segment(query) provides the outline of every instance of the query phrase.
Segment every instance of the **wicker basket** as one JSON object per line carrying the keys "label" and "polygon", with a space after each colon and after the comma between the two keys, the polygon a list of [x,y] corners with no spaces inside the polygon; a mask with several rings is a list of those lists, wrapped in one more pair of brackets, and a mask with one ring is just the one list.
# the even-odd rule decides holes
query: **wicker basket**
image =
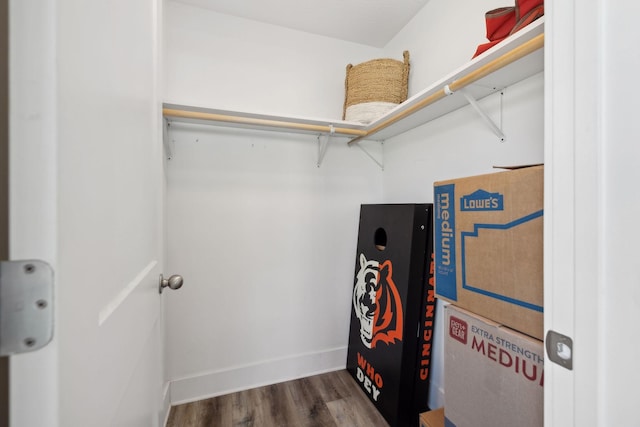
{"label": "wicker basket", "polygon": [[353,66],[349,64],[346,69],[345,90],[345,100],[343,110],[343,120],[368,123],[383,115],[388,111],[407,99],[408,92],[409,60],[409,52],[403,52],[404,62],[392,59],[376,59]]}

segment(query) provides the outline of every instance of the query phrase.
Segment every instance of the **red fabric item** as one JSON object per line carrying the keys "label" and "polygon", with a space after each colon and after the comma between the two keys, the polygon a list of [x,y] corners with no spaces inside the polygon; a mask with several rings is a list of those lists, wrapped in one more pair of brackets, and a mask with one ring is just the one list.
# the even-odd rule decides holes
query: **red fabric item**
{"label": "red fabric item", "polygon": [[497,44],[510,35],[525,27],[540,17],[544,15],[544,0],[515,0],[515,7],[503,7],[491,10],[485,14],[486,34],[489,43],[480,44],[477,48],[472,58],[474,58]]}
{"label": "red fabric item", "polygon": [[531,11],[538,8],[544,4],[544,0],[515,0],[516,16],[516,20],[518,21],[522,19],[527,15],[531,13]]}
{"label": "red fabric item", "polygon": [[474,58],[497,44],[503,40],[505,39],[503,38],[501,39],[495,40],[478,46],[477,49],[472,58]]}
{"label": "red fabric item", "polygon": [[486,30],[486,36],[489,41],[492,41],[505,38],[509,35],[516,23],[516,7],[502,7],[490,11],[485,14]]}
{"label": "red fabric item", "polygon": [[545,5],[541,4],[534,7],[529,10],[523,15],[521,15],[510,33],[511,34],[516,32],[525,27],[537,19],[544,15],[544,6]]}

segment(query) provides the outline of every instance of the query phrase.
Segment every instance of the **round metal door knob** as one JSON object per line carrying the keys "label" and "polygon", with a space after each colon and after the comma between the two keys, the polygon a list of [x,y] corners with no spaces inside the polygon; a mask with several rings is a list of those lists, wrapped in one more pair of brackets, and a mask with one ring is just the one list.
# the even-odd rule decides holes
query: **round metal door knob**
{"label": "round metal door knob", "polygon": [[162,293],[163,288],[168,287],[171,289],[176,290],[182,287],[184,280],[181,275],[172,275],[166,280],[161,273],[159,283],[159,293]]}

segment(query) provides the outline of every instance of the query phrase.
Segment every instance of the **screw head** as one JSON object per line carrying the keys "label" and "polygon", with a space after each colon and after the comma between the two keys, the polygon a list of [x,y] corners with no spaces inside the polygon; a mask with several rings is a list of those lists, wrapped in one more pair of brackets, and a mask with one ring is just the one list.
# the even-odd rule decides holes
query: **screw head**
{"label": "screw head", "polygon": [[36,270],[36,269],[35,265],[31,264],[26,264],[24,267],[24,269],[25,273],[30,274],[35,272]]}
{"label": "screw head", "polygon": [[29,337],[24,340],[24,344],[28,347],[32,347],[36,344],[36,340],[33,338]]}
{"label": "screw head", "polygon": [[48,305],[47,301],[45,300],[38,300],[36,303],[37,308],[42,309],[46,308]]}

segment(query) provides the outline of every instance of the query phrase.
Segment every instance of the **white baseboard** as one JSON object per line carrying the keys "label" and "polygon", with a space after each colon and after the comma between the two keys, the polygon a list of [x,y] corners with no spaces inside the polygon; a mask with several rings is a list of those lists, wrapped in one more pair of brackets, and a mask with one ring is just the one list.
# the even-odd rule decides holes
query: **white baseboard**
{"label": "white baseboard", "polygon": [[172,380],[169,393],[172,406],[257,387],[342,369],[346,368],[347,346],[323,351],[299,355],[216,371],[181,379]]}
{"label": "white baseboard", "polygon": [[431,387],[429,392],[429,396],[428,403],[429,407],[433,409],[444,407],[445,397],[445,393],[443,387]]}
{"label": "white baseboard", "polygon": [[168,420],[170,412],[171,406],[170,382],[166,382],[163,388],[163,392],[162,405],[160,416],[160,426],[166,427]]}

